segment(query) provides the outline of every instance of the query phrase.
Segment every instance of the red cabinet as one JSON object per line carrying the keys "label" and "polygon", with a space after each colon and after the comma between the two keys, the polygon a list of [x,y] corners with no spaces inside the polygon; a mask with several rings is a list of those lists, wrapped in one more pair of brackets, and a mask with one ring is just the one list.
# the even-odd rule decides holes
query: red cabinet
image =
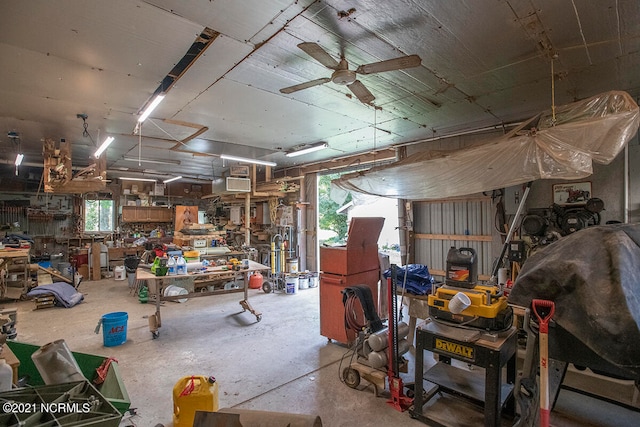
{"label": "red cabinet", "polygon": [[320,247],[320,270],[326,273],[344,275],[348,275],[373,270],[379,268],[378,251],[377,242],[384,223],[384,218],[376,217],[353,217],[349,226],[347,241],[346,245],[341,247]]}
{"label": "red cabinet", "polygon": [[344,344],[350,344],[356,337],[355,332],[345,329],[343,296],[342,290],[347,287],[357,285],[365,285],[370,288],[375,307],[378,305],[378,285],[380,277],[377,241],[384,222],[384,218],[375,217],[367,218],[352,218],[349,228],[347,243],[345,247],[321,247],[320,252],[320,328],[321,335]]}

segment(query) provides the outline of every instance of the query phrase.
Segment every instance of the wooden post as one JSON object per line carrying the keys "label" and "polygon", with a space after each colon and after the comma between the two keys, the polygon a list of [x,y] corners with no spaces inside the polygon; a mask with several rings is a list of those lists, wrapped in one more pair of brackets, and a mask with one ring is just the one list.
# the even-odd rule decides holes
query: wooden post
{"label": "wooden post", "polygon": [[101,265],[100,261],[101,251],[101,244],[98,242],[94,242],[91,249],[92,251],[92,280],[101,280]]}

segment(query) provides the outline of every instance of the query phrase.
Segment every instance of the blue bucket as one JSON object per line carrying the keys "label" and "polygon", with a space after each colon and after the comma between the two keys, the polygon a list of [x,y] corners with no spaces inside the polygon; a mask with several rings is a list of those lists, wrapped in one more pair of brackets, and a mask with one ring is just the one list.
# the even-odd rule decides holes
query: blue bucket
{"label": "blue bucket", "polygon": [[120,345],[126,342],[127,338],[127,326],[128,314],[125,312],[115,312],[113,313],[104,314],[101,319],[103,332],[103,342],[105,347],[108,347]]}

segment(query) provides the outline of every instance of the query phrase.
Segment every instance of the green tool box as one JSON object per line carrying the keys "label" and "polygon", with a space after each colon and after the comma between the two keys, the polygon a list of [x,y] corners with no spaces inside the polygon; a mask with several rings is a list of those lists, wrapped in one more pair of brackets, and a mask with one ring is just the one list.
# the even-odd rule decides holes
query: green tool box
{"label": "green tool box", "polygon": [[[128,410],[130,406],[130,399],[119,372],[117,362],[113,361],[110,365],[103,383],[95,386],[96,390],[112,405],[122,414]],[[18,377],[26,379],[26,386],[33,387],[43,386],[44,382],[39,372],[30,356],[41,347],[41,346],[13,341],[7,341],[6,345],[10,348],[20,362],[18,369]],[[90,383],[96,378],[96,371],[107,358],[103,356],[76,352],[72,353],[84,375]],[[5,425],[0,422],[0,426]]]}

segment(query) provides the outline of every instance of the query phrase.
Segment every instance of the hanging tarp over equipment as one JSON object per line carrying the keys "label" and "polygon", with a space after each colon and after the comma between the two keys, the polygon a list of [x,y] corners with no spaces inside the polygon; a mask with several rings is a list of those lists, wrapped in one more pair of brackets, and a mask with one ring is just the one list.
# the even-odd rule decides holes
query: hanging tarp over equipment
{"label": "hanging tarp over equipment", "polygon": [[529,308],[533,298],[554,301],[556,309],[553,324],[549,329],[550,357],[563,361],[589,367],[610,375],[640,380],[640,268],[640,224],[618,224],[590,227],[571,234],[537,252],[526,260],[509,296],[508,303]]}
{"label": "hanging tarp over equipment", "polygon": [[420,152],[392,164],[346,175],[332,182],[333,186],[343,190],[377,196],[415,200],[421,200],[468,195],[521,184],[538,179],[583,179],[593,173],[593,162],[609,164],[636,133],[640,122],[638,105],[628,93],[619,91],[612,91],[556,108],[555,121],[551,111],[541,113],[505,136],[489,143],[453,151],[436,152],[432,151]]}

